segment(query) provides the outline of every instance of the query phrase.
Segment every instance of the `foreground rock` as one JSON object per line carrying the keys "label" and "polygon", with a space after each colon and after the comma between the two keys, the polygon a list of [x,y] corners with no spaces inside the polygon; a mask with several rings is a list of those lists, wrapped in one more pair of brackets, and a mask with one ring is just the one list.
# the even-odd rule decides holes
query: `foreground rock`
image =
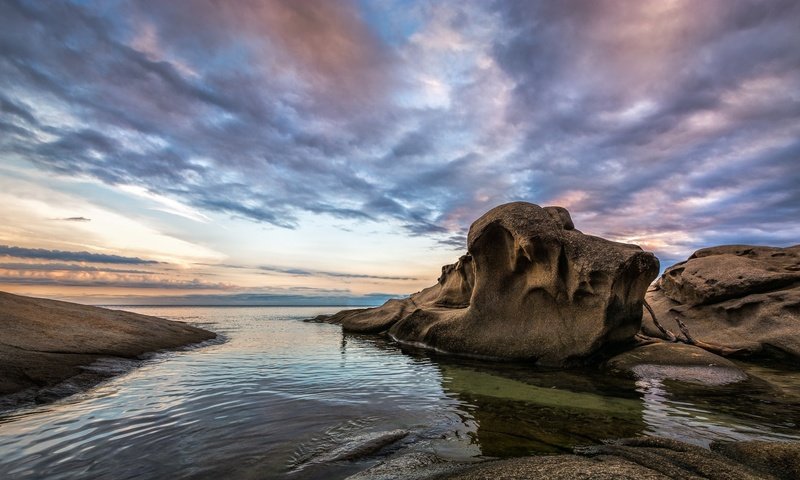
{"label": "foreground rock", "polygon": [[[183,323],[132,313],[57,301],[13,295],[0,291],[0,409],[12,407],[24,401],[45,401],[70,394],[95,383],[104,377],[130,368],[132,360],[147,352],[174,348],[215,338],[216,334]],[[69,379],[67,386],[61,383]]]}
{"label": "foreground rock", "polygon": [[[703,341],[742,350],[741,354],[783,357],[800,362],[800,245],[786,248],[732,245],[707,248],[695,252],[688,260],[668,268],[646,297],[661,324],[676,331],[674,319],[678,318],[686,324],[692,336]],[[645,332],[656,337],[662,334],[650,322],[645,322]]]}
{"label": "foreground rock", "polygon": [[800,443],[796,442],[781,443],[762,441],[743,441],[741,442],[720,442],[712,443],[711,449],[725,456],[748,466],[755,470],[772,474],[775,478],[786,479],[800,479]]}
{"label": "foreground rock", "polygon": [[640,327],[643,298],[648,285],[657,275],[659,267],[657,259],[637,246],[619,243],[584,234],[575,229],[568,212],[560,207],[540,207],[522,201],[495,207],[472,224],[468,237],[468,253],[455,264],[443,267],[438,283],[406,299],[390,301],[378,308],[344,311],[327,319],[331,322],[341,324],[346,331],[374,333],[386,332],[395,339],[448,352],[481,356],[534,361],[544,365],[560,366],[580,363],[603,349],[630,343]]}
{"label": "foreground rock", "polygon": [[[618,440],[605,445],[577,448],[574,455],[533,456],[471,464],[450,463],[417,454],[411,454],[388,460],[350,478],[361,480],[391,478],[422,479],[461,479],[465,480],[502,479],[508,480],[542,478],[558,480],[587,479],[599,480],[610,479],[698,479],[719,480],[800,479],[800,443],[754,442],[713,443],[710,450],[664,438],[644,437]],[[409,457],[411,461],[405,461],[403,457]],[[390,476],[393,468],[396,476]]]}

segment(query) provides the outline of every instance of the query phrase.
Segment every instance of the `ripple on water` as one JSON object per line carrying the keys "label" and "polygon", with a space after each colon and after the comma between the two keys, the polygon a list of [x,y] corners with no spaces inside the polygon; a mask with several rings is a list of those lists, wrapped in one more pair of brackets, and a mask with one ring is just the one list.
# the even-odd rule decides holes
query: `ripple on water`
{"label": "ripple on water", "polygon": [[[343,334],[338,326],[297,321],[335,310],[330,308],[138,308],[138,312],[201,324],[222,334],[223,342],[208,342],[203,348],[154,355],[138,368],[82,394],[0,418],[0,478],[340,478],[366,468],[394,449],[432,454],[458,461],[484,455],[507,455],[560,451],[617,434],[648,434],[672,436],[702,444],[717,438],[796,438],[792,425],[800,424],[798,376],[780,374],[781,404],[771,407],[757,395],[727,395],[723,392],[680,392],[668,380],[637,385],[633,381],[598,378],[594,372],[548,372],[517,365],[489,365],[476,361],[446,359],[412,351],[403,351],[384,339]],[[379,448],[363,450],[361,459],[330,456],[348,446],[377,439]]]}

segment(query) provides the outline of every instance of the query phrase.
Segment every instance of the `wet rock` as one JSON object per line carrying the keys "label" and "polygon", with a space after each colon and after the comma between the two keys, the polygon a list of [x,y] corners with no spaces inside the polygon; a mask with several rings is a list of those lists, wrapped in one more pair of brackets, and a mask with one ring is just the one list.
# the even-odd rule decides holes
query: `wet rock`
{"label": "wet rock", "polygon": [[580,479],[605,480],[662,480],[670,478],[658,472],[624,459],[612,456],[599,456],[592,458],[586,458],[574,455],[556,455],[554,456],[538,456],[517,458],[488,462],[448,475],[437,477],[443,479],[482,480],[504,479],[502,480],[531,479],[573,480]]}
{"label": "wet rock", "polygon": [[462,471],[468,468],[468,464],[463,464],[448,462],[434,454],[423,452],[412,452],[388,459],[364,471],[358,473],[347,478],[347,480],[395,480],[401,478],[405,480],[422,480],[440,478],[444,475],[451,475]]}
{"label": "wet rock", "polygon": [[[742,349],[742,353],[783,358],[800,362],[800,245],[786,248],[743,246],[725,246],[708,248],[697,251],[686,261],[668,268],[655,286],[648,291],[646,298],[663,325],[676,331],[674,319],[679,318],[687,325],[693,337],[709,343]],[[644,327],[647,334],[655,336],[661,335],[650,321],[644,321]]]}
{"label": "wet rock", "polygon": [[740,382],[748,379],[748,375],[731,361],[720,356],[694,346],[676,343],[656,343],[636,348],[609,359],[606,363],[606,367],[613,371],[628,373],[638,378],[658,380],[668,379],[697,384],[714,386]]}
{"label": "wet rock", "polygon": [[655,437],[640,437],[610,441],[605,444],[575,448],[574,454],[531,456],[473,463],[448,463],[432,454],[416,453],[402,455],[395,460],[391,459],[351,477],[356,480],[399,478],[422,479],[511,480],[540,478],[553,479],[589,479],[598,480],[625,479],[638,480],[645,479],[754,480],[799,478],[800,443],[761,442],[755,441],[712,444],[712,450],[670,439]]}
{"label": "wet rock", "polygon": [[353,436],[342,440],[340,444],[329,450],[317,452],[305,460],[299,463],[298,470],[309,464],[356,460],[371,455],[392,444],[408,436],[410,432],[402,429],[366,433]]}
{"label": "wet rock", "polygon": [[642,437],[614,441],[607,444],[576,449],[576,453],[595,458],[602,458],[610,456],[635,464],[662,476],[657,478],[727,480],[754,480],[774,477],[756,471],[737,461],[700,447],[669,439],[654,437]]}
{"label": "wet rock", "polygon": [[499,358],[526,360],[556,366],[580,363],[601,350],[630,342],[640,327],[642,300],[648,285],[658,274],[658,260],[635,245],[623,244],[584,234],[575,229],[568,212],[560,207],[540,207],[522,201],[495,207],[472,224],[468,237],[468,253],[452,265],[445,266],[437,284],[402,300],[391,300],[381,307],[335,314],[328,321],[341,324],[345,330],[360,332],[386,332],[397,340],[453,353]]}
{"label": "wet rock", "polygon": [[719,453],[733,460],[746,465],[752,468],[780,479],[793,480],[800,478],[800,442],[788,442],[784,443],[760,441],[745,441],[743,442],[715,442],[711,444],[711,450]]}

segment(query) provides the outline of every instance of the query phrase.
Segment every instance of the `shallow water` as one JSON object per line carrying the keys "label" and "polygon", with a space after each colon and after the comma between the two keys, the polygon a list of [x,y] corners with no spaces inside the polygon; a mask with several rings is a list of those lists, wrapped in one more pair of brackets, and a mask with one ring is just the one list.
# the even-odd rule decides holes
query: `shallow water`
{"label": "shallow water", "polygon": [[[698,387],[655,378],[635,380],[602,376],[595,371],[545,371],[518,364],[494,364],[435,356],[424,352],[404,350],[383,338],[343,334],[338,326],[301,322],[305,318],[338,310],[330,307],[135,307],[128,310],[197,324],[222,334],[226,341],[197,349],[156,355],[137,369],[102,384],[89,391],[51,404],[0,416],[0,478],[342,478],[375,464],[380,459],[413,451],[432,452],[447,459],[462,460],[564,451],[607,438],[640,435],[669,436],[705,446],[712,440],[753,439],[800,440],[800,371],[745,366],[759,380],[736,385]],[[356,460],[336,460],[349,446],[379,433],[399,429],[409,431],[407,436]]]}

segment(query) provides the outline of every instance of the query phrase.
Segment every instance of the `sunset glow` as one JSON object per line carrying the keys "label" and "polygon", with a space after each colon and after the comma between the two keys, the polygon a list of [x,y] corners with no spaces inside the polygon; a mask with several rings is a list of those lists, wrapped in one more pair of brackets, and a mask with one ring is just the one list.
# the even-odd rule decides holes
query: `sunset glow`
{"label": "sunset glow", "polygon": [[513,200],[567,207],[580,231],[652,249],[666,267],[701,247],[728,243],[788,245],[800,243],[800,3],[791,1],[554,2],[292,1],[28,2],[0,1],[0,291],[101,304],[373,304],[435,284],[441,266],[463,255],[468,225],[493,206]]}

